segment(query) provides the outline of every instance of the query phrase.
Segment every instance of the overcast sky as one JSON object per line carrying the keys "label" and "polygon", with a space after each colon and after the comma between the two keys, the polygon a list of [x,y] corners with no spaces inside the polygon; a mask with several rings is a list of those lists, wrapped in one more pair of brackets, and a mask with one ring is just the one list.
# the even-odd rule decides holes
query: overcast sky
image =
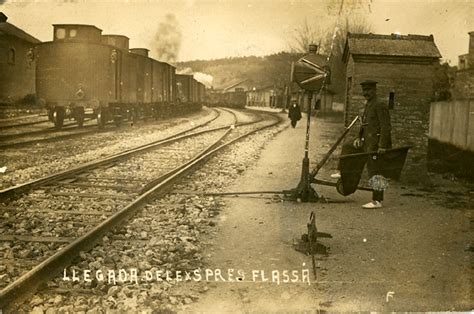
{"label": "overcast sky", "polygon": [[[153,56],[154,39],[159,23],[164,20],[165,14],[174,14],[180,26],[182,34],[181,48],[178,57],[179,61],[198,59],[208,59],[232,56],[265,55],[288,49],[288,39],[305,18],[311,23],[332,27],[335,23],[335,17],[328,16],[327,0],[147,0],[112,0],[106,1],[72,0],[57,1],[49,0],[23,1],[0,0],[0,10],[9,17],[9,22],[21,28],[42,41],[50,41],[53,35],[51,24],[92,24],[102,29],[104,34],[123,34],[130,38],[130,47],[149,47]],[[414,0],[408,1],[366,0],[357,12],[366,15],[374,33],[389,34],[395,32],[426,35],[433,34],[437,45],[445,60],[451,60],[451,64],[457,64],[457,55],[468,53],[468,31],[474,31],[474,0]]]}

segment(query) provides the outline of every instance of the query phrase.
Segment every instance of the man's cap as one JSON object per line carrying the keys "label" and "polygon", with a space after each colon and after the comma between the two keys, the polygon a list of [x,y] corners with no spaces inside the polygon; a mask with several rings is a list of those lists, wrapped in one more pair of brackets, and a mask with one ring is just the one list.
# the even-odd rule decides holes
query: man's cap
{"label": "man's cap", "polygon": [[362,88],[365,88],[376,87],[376,84],[379,82],[372,80],[366,80],[360,83],[360,86],[361,84]]}

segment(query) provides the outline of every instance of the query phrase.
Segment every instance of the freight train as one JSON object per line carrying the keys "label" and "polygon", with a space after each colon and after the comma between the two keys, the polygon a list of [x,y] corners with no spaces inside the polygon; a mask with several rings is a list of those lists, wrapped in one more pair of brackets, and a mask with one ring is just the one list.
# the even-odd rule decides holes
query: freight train
{"label": "freight train", "polygon": [[244,91],[238,90],[236,91],[220,91],[210,92],[206,94],[206,104],[209,106],[219,106],[233,108],[244,109],[246,105],[247,101],[247,93]]}
{"label": "freight train", "polygon": [[176,68],[170,64],[158,61],[148,56],[149,50],[144,48],[129,49],[129,38],[122,35],[103,35],[102,30],[93,25],[71,24],[54,24],[53,41],[40,43],[36,48],[36,96],[47,106],[49,118],[59,130],[62,126],[65,118],[74,118],[81,127],[85,118],[97,119],[98,126],[103,128],[108,121],[113,121],[118,125],[125,120],[133,120],[139,117],[164,117],[199,110],[205,98],[205,86],[190,75],[176,75]]}

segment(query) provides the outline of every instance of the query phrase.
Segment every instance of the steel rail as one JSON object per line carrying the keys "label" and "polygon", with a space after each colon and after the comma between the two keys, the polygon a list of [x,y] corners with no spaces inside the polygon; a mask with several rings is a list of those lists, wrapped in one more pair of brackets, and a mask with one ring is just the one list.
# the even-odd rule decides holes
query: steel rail
{"label": "steel rail", "polygon": [[8,129],[21,127],[34,125],[44,123],[51,122],[47,119],[45,120],[34,121],[21,123],[16,124],[12,124],[0,125],[0,130],[4,129]]}
{"label": "steel rail", "polygon": [[15,142],[0,144],[0,150],[5,149],[22,147],[27,145],[41,143],[39,142],[45,143],[62,140],[71,139],[82,136],[96,133],[100,132],[103,133],[112,131],[112,129],[107,130],[103,130],[97,131],[95,128],[90,130],[81,131],[74,133],[70,133],[56,136],[52,137],[43,138],[27,140]]}
{"label": "steel rail", "polygon": [[[97,125],[86,125],[81,129],[92,129],[85,131],[74,133],[65,134],[47,138],[39,139],[27,140],[19,142],[0,144],[0,150],[9,148],[25,146],[31,144],[35,144],[39,142],[50,142],[60,140],[69,139],[95,133],[102,133],[114,131],[118,128],[112,127],[108,129],[97,129]],[[60,132],[64,130],[68,131],[77,129],[82,130],[79,128],[71,127],[69,128],[64,128],[61,130],[57,130],[54,128],[49,128],[44,130],[32,131],[31,130],[31,134],[26,134],[30,132],[22,133],[18,135],[14,134],[10,136],[8,135],[3,135],[3,137],[11,139],[33,134],[37,132],[37,135],[41,135],[41,133],[48,134],[52,133],[53,134]],[[195,127],[188,129],[191,130],[197,128]],[[213,120],[217,118],[216,116]],[[1,140],[2,135],[0,139]]]}
{"label": "steel rail", "polygon": [[[72,123],[65,124],[63,128],[60,130],[55,129],[54,127],[50,127],[38,130],[34,130],[18,133],[8,134],[4,134],[0,135],[0,141],[5,141],[11,139],[15,139],[28,136],[35,135],[40,135],[54,133],[52,134],[57,133],[65,131],[67,132],[72,130],[89,128],[98,127],[95,125],[85,125],[81,128],[77,126],[77,122],[70,122]],[[91,121],[92,120],[88,119],[83,122]]]}
{"label": "steel rail", "polygon": [[230,131],[234,129],[231,125],[223,136],[192,159],[175,169],[172,174],[168,173],[162,176],[160,181],[156,180],[155,185],[147,190],[136,199],[104,221],[83,235],[42,262],[0,291],[0,309],[9,310],[34,293],[39,285],[57,275],[58,271],[67,266],[82,251],[88,251],[110,230],[118,225],[126,219],[132,216],[135,212],[146,204],[155,199],[164,195],[170,190],[175,182],[190,172],[218,152],[239,140],[257,132],[268,128],[280,123],[282,121],[280,117],[272,123],[246,133],[215,148]]}
{"label": "steel rail", "polygon": [[[17,196],[23,194],[33,187],[49,184],[92,169],[117,161],[135,154],[144,152],[148,150],[157,148],[157,147],[191,137],[228,128],[228,126],[222,126],[187,134],[185,134],[197,128],[203,127],[218,117],[218,115],[212,119],[194,127],[177,133],[162,139],[126,150],[119,153],[108,156],[101,159],[88,162],[56,173],[42,178],[32,180],[25,183],[0,190],[0,202],[10,197]],[[237,126],[242,126],[257,123],[261,121],[261,118],[260,120],[234,124]]]}
{"label": "steel rail", "polygon": [[[21,194],[36,186],[47,184],[56,181],[96,168],[105,164],[110,163],[131,155],[166,144],[195,135],[199,135],[199,132],[185,134],[198,128],[203,127],[216,119],[220,115],[216,114],[212,119],[162,139],[117,153],[101,159],[88,162],[82,164],[41,178],[32,180],[24,183],[0,190],[0,201],[12,196]],[[200,131],[202,132],[208,132],[215,131],[214,129]],[[226,127],[220,127],[221,129]]]}

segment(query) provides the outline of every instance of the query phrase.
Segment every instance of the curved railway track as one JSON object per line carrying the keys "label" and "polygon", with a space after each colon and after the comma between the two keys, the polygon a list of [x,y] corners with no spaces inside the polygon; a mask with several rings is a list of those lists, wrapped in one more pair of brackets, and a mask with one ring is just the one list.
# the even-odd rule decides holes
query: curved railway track
{"label": "curved railway track", "polygon": [[[271,118],[269,122],[262,118],[237,124],[236,114],[232,112],[234,121],[222,126],[205,125],[206,129],[180,135],[176,134],[167,139],[148,144],[47,177],[15,187],[0,191],[0,199],[9,200],[8,204],[2,208],[2,215],[8,218],[2,224],[3,234],[0,239],[9,245],[10,250],[4,253],[5,267],[0,275],[8,285],[0,293],[0,308],[10,308],[33,292],[43,282],[56,275],[58,271],[70,263],[80,252],[89,250],[112,228],[117,226],[150,201],[165,194],[173,184],[223,148],[255,132],[277,124],[279,119]],[[29,270],[38,258],[42,262]]]}

